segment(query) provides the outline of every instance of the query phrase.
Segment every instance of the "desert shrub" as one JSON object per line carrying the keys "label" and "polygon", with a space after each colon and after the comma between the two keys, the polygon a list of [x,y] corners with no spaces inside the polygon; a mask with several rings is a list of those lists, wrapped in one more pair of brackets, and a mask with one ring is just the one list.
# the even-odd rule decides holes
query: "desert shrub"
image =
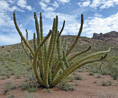
{"label": "desert shrub", "polygon": [[95,74],[93,72],[89,72],[89,75],[92,76]]}
{"label": "desert shrub", "polygon": [[78,74],[78,75],[75,76],[75,79],[78,80],[83,80],[83,77],[82,76]]}
{"label": "desert shrub", "polygon": [[63,81],[59,83],[59,88],[65,91],[71,91],[75,90],[75,89],[74,85],[71,85],[66,82],[68,81]]}
{"label": "desert shrub", "polygon": [[102,86],[111,86],[112,84],[113,83],[109,80],[107,81],[102,81]]}
{"label": "desert shrub", "polygon": [[36,92],[38,89],[35,87],[30,87],[26,90],[31,93],[32,92]]}

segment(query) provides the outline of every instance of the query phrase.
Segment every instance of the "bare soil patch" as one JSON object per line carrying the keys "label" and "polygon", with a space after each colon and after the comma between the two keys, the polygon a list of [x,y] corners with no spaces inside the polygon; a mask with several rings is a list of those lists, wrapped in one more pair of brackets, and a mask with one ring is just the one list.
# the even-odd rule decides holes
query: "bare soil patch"
{"label": "bare soil patch", "polygon": [[[15,76],[11,76],[9,79],[1,80],[0,81],[0,98],[67,98],[65,97],[70,98],[118,98],[118,80],[114,80],[108,75],[104,75],[103,77],[103,74],[100,78],[96,78],[97,76],[97,74],[91,75],[90,76],[88,72],[77,72],[77,74],[80,74],[83,78],[83,80],[74,80],[71,82],[68,83],[76,85],[75,86],[75,90],[73,91],[64,91],[60,89],[59,88],[58,86],[48,90],[40,88],[38,88],[38,91],[30,93],[26,90],[25,91],[21,90],[20,85],[24,82],[24,78],[18,79],[15,78]],[[9,82],[12,84],[14,84],[16,88],[10,90],[6,93],[5,94],[5,89],[6,83],[10,83]],[[107,86],[102,86],[103,81],[110,81],[111,83],[111,85]]]}

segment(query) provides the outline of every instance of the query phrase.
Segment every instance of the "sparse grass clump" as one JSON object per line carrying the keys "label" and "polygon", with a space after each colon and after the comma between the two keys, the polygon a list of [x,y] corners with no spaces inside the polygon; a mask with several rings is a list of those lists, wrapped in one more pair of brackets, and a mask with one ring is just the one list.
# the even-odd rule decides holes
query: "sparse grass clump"
{"label": "sparse grass clump", "polygon": [[101,76],[103,75],[99,74],[95,77],[97,78],[101,78]]}
{"label": "sparse grass clump", "polygon": [[75,90],[75,89],[74,85],[71,85],[66,82],[68,81],[63,81],[59,83],[59,88],[65,91],[71,91]]}
{"label": "sparse grass clump", "polygon": [[75,80],[75,76],[69,76],[65,79],[69,79],[70,82],[74,82],[72,81]]}
{"label": "sparse grass clump", "polygon": [[111,86],[112,84],[113,83],[109,80],[105,81],[102,81],[102,84],[100,85],[105,86]]}
{"label": "sparse grass clump", "polygon": [[4,89],[4,94],[8,94],[6,93],[9,92],[11,90],[16,89],[16,85],[15,85],[8,81],[5,86]]}
{"label": "sparse grass clump", "polygon": [[31,87],[26,90],[31,93],[32,92],[36,92],[38,89],[35,87]]}
{"label": "sparse grass clump", "polygon": [[89,75],[92,76],[95,74],[93,72],[89,72]]}
{"label": "sparse grass clump", "polygon": [[75,76],[75,79],[78,80],[83,80],[83,77],[82,76],[78,74],[78,75]]}

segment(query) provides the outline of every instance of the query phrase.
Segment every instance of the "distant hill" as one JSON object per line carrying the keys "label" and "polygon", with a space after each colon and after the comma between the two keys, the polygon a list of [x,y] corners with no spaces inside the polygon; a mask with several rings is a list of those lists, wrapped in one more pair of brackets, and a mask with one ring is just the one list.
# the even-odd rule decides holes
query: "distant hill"
{"label": "distant hill", "polygon": [[92,38],[95,39],[103,40],[110,43],[118,44],[118,32],[114,31],[112,31],[104,34],[100,33],[101,34],[94,33]]}

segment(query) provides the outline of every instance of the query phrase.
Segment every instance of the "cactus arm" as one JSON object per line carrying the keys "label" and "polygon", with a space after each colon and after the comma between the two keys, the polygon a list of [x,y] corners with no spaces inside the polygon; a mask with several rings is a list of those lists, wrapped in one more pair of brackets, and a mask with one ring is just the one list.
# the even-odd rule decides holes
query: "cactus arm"
{"label": "cactus arm", "polygon": [[34,32],[33,39],[34,47],[34,51],[36,51],[36,36]]}
{"label": "cactus arm", "polygon": [[68,46],[67,37],[65,40],[66,47],[65,49],[66,53],[68,50]]}
{"label": "cactus arm", "polygon": [[60,42],[60,38],[58,38],[57,43],[57,49],[58,55],[58,59],[60,63],[59,66],[60,64],[63,71],[65,70],[65,66],[62,59],[61,54],[61,49]]}
{"label": "cactus arm", "polygon": [[49,85],[52,81],[52,68],[54,63],[56,62],[54,57],[56,54],[56,44],[57,38],[58,24],[58,16],[56,16],[56,21],[54,22],[56,22],[54,26],[53,25],[54,38],[54,42],[51,53],[51,57],[49,65],[50,69],[49,67],[50,70],[49,71]]}
{"label": "cactus arm", "polygon": [[[78,40],[82,31],[84,19],[83,18],[83,13],[81,16],[81,24],[80,29],[76,38],[74,42],[67,52],[66,51],[66,56],[68,56],[70,52],[71,52]],[[54,74],[56,77],[56,75],[59,71],[60,70],[60,66],[58,65],[55,70]],[[65,25],[65,23],[62,24]],[[63,27],[62,26],[62,28],[63,28]],[[63,30],[62,29],[62,31],[63,31]],[[61,34],[60,33],[60,35],[61,35]],[[59,36],[58,37],[59,39]]]}
{"label": "cactus arm", "polygon": [[37,16],[35,11],[34,13],[35,24],[37,36],[37,45],[41,44],[40,43],[40,39],[41,35],[40,37],[39,26]]}
{"label": "cactus arm", "polygon": [[31,59],[27,50],[24,43],[23,42],[22,38],[21,40],[21,44],[27,56],[30,60],[31,62]]}
{"label": "cactus arm", "polygon": [[65,19],[63,22],[63,25],[60,32],[59,33],[58,37],[56,38],[58,39],[63,31],[63,30],[65,26]]}
{"label": "cactus arm", "polygon": [[[68,72],[75,67],[77,67],[75,66],[81,63],[86,60],[96,56],[96,55],[105,54],[109,52],[110,51],[110,47],[107,51],[102,51],[94,53],[91,54],[86,56],[81,59],[74,62],[74,64],[73,64],[63,72],[67,71]],[[54,77],[54,81],[56,81],[58,78],[56,80]],[[55,76],[57,74],[56,72]],[[64,72],[64,74],[65,74],[65,73]]]}
{"label": "cactus arm", "polygon": [[38,82],[42,85],[44,85],[44,84],[38,72],[37,65],[37,61],[39,50],[40,50],[42,46],[49,37],[50,36],[52,32],[50,31],[46,37],[45,37],[41,43],[37,48],[35,52],[34,58],[33,61],[33,66],[34,72],[37,78]]}
{"label": "cactus arm", "polygon": [[41,40],[43,40],[43,26],[42,17],[42,13],[40,13],[40,28],[41,36]]}
{"label": "cactus arm", "polygon": [[[49,82],[48,82],[48,78],[50,80],[51,79],[51,76],[50,75],[51,75],[51,72],[48,71],[51,71],[51,69],[50,69],[52,67],[52,65],[50,65],[52,63],[52,59],[54,54],[54,50],[53,50],[54,49],[55,43],[54,41],[55,41],[56,36],[55,36],[57,32],[56,31],[57,31],[57,24],[58,22],[57,21],[58,21],[58,17],[56,17],[56,19],[54,18],[54,21],[53,21],[53,28],[52,28],[53,30],[52,31],[53,33],[52,33],[51,40],[50,40],[49,49],[48,49],[48,54],[46,59],[46,64],[45,64],[46,66],[45,66],[45,75],[44,75],[44,82],[46,86],[49,87]],[[49,73],[50,73],[50,74]],[[49,74],[49,75],[48,75]]]}
{"label": "cactus arm", "polygon": [[64,62],[67,68],[69,67],[69,64],[67,59],[66,56],[65,52],[63,50],[63,56]]}
{"label": "cactus arm", "polygon": [[81,16],[81,24],[80,29],[76,38],[74,42],[67,52],[66,55],[67,57],[69,55],[72,50],[75,46],[81,34],[83,27],[84,20],[83,19],[83,13]]}
{"label": "cactus arm", "polygon": [[107,51],[101,51],[94,53],[88,55],[84,57],[79,60],[75,61],[73,65],[70,66],[73,67],[74,67],[79,64],[86,60],[87,60],[101,54],[101,55],[104,54],[108,53],[110,51],[110,47]]}
{"label": "cactus arm", "polygon": [[85,64],[92,63],[98,61],[100,61],[106,58],[107,57],[107,53],[106,52],[104,56],[100,56],[102,57],[99,59],[92,60],[86,61],[72,68],[68,74],[70,74],[76,70],[77,69],[85,65]]}
{"label": "cactus arm", "polygon": [[57,84],[69,75],[77,69],[87,64],[92,63],[98,61],[100,61],[106,58],[107,54],[106,54],[103,56],[99,59],[98,59],[87,61],[76,66],[77,67],[71,68],[71,67],[64,71],[56,80],[52,82],[51,86],[53,87],[54,86]]}
{"label": "cactus arm", "polygon": [[89,46],[88,49],[85,50],[81,52],[77,52],[71,53],[70,56],[69,54],[67,58],[69,62],[78,56],[90,50],[91,48],[91,46]]}
{"label": "cactus arm", "polygon": [[16,28],[18,32],[21,37],[21,38],[24,42],[31,52],[34,57],[34,52],[32,48],[28,43],[22,34],[22,33],[19,28],[17,24],[16,18],[15,15],[15,11],[13,14],[14,23]]}

